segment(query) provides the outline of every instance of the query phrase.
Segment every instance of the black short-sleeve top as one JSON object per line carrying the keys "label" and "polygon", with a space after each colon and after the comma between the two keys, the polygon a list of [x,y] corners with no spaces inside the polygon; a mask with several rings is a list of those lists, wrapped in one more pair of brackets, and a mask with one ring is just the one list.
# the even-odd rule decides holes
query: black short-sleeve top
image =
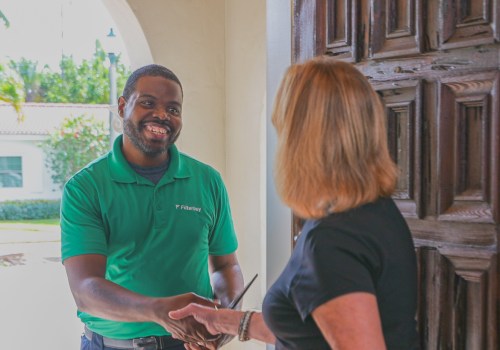
{"label": "black short-sleeve top", "polygon": [[276,336],[276,349],[330,349],[311,315],[315,308],[336,297],[354,292],[367,292],[376,295],[385,340],[388,350],[399,349],[409,350],[418,349],[418,337],[416,329],[417,281],[416,257],[412,238],[407,224],[391,198],[381,198],[376,201],[345,212],[330,215],[319,220],[306,221],[287,266],[265,296],[263,304],[263,314],[265,322]]}

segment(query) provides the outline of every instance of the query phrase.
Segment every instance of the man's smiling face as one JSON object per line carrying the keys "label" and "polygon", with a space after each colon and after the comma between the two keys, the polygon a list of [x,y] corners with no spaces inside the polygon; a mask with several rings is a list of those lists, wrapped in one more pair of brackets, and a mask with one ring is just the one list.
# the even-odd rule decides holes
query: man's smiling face
{"label": "man's smiling face", "polygon": [[161,154],[166,153],[170,145],[176,141],[180,133],[182,126],[182,94],[181,87],[175,82],[160,76],[144,76],[138,79],[134,91],[126,101],[122,96],[119,100],[119,113],[123,117],[124,129],[124,137],[129,139],[136,149],[149,158],[154,158]]}

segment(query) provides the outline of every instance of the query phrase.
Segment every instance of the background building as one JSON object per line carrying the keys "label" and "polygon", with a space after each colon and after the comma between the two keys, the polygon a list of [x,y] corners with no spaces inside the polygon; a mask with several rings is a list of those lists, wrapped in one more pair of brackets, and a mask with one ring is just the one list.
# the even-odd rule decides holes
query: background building
{"label": "background building", "polygon": [[13,108],[6,104],[0,104],[0,201],[32,199],[59,199],[61,195],[61,189],[59,185],[53,183],[50,170],[47,166],[44,153],[39,144],[62,123],[63,119],[72,116],[88,115],[108,125],[109,109],[107,105],[46,104],[34,103],[28,103],[23,106],[25,121],[19,122]]}

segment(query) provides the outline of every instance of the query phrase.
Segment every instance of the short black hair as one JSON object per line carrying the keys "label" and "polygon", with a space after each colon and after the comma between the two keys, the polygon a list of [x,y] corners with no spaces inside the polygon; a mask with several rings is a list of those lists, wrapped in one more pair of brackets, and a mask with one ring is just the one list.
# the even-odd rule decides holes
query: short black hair
{"label": "short black hair", "polygon": [[173,81],[179,85],[181,89],[181,93],[183,94],[182,84],[176,75],[169,69],[161,65],[155,64],[151,64],[139,68],[132,73],[129,77],[124,87],[123,93],[123,97],[127,100],[131,95],[134,92],[136,84],[139,78],[146,76],[160,76]]}

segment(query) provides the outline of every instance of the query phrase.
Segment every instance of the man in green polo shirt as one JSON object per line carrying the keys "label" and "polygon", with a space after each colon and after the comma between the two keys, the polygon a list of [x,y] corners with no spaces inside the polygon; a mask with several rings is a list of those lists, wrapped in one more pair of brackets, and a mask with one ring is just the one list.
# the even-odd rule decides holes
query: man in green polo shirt
{"label": "man in green polo shirt", "polygon": [[85,325],[81,348],[86,350],[107,349],[185,349],[182,342],[172,338],[172,334],[211,349],[219,347],[230,338],[215,338],[193,320],[179,322],[168,318],[168,312],[194,301],[214,306],[213,298],[225,307],[243,287],[243,279],[236,255],[237,241],[233,226],[227,193],[219,173],[209,166],[179,152],[174,144],[182,127],[182,111],[183,93],[181,83],[173,72],[159,65],[148,65],[133,72],[126,84],[118,106],[119,115],[123,119],[124,133],[116,139],[112,151],[91,163],[76,174],[65,184],[61,208],[62,256],[70,287],[78,308],[78,316]]}

